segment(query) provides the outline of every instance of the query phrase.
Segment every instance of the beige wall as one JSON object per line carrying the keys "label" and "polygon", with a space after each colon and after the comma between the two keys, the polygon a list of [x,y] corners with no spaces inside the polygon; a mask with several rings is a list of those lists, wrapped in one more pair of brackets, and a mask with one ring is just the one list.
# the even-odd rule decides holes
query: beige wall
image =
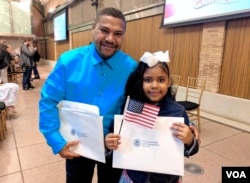
{"label": "beige wall", "polygon": [[45,34],[44,36],[44,32],[43,17],[36,8],[32,7],[32,27],[33,31],[37,38],[42,37],[40,38],[44,38]]}
{"label": "beige wall", "polygon": [[[145,51],[155,51],[168,49],[170,52],[170,68],[173,74],[181,75],[180,91],[178,91],[177,98],[181,99],[184,93],[187,76],[202,77],[207,79],[206,91],[202,100],[202,115],[211,119],[217,120],[226,124],[245,129],[250,127],[250,121],[247,117],[250,109],[250,90],[249,86],[250,80],[250,61],[250,18],[246,18],[224,21],[215,22],[172,28],[160,27],[162,17],[161,13],[152,16],[147,10],[147,16],[135,19],[134,17],[143,14],[139,12],[132,14],[126,15],[127,21],[127,30],[125,40],[121,50],[126,52],[138,60]],[[88,44],[92,38],[91,26],[87,25],[71,28],[69,34],[69,41],[61,45],[53,44],[53,38],[49,38],[47,44],[48,56],[48,60],[53,61],[57,59],[61,52],[69,49]],[[102,0],[101,7],[107,6],[112,1]],[[121,7],[117,3],[112,6],[128,9],[129,5]],[[62,2],[56,0],[53,3],[54,7]]]}
{"label": "beige wall", "polygon": [[47,2],[44,7],[44,11],[45,15],[46,15],[52,11],[56,9],[57,6],[62,5],[68,1],[66,0],[51,0]]}
{"label": "beige wall", "polygon": [[[146,51],[169,50],[171,61],[170,66],[172,73],[182,76],[180,85],[185,86],[188,75],[189,76],[206,78],[207,80],[206,90],[211,92],[225,94],[236,97],[250,99],[250,91],[247,83],[250,79],[249,72],[250,72],[249,67],[245,67],[240,64],[236,64],[235,67],[239,73],[244,75],[243,80],[245,80],[245,85],[242,86],[242,82],[235,74],[233,78],[230,78],[230,82],[234,82],[237,86],[241,84],[241,90],[232,90],[232,86],[225,84],[229,82],[223,73],[227,73],[234,70],[228,69],[230,63],[241,63],[245,57],[249,59],[249,55],[237,57],[235,56],[233,61],[225,54],[225,46],[235,44],[235,40],[233,40],[225,33],[232,29],[226,27],[232,22],[241,20],[234,20],[214,22],[173,28],[160,27],[162,18],[162,14],[151,16],[147,9],[147,11],[142,13],[136,12],[133,14],[129,13],[126,17],[129,20],[127,24],[127,31],[125,41],[122,47],[123,50],[137,59]],[[56,43],[52,44],[50,39],[47,49],[50,53],[53,49],[55,54],[48,54],[48,60],[56,60],[61,53],[68,48],[69,49],[88,44],[92,40],[91,26],[85,24],[70,28],[69,35],[69,41],[64,43],[63,47]],[[79,2],[69,7],[69,12],[74,10],[75,15],[78,11],[82,12],[84,7],[93,8],[88,1]],[[242,34],[242,36],[249,34],[249,18],[243,18],[247,23],[240,25],[236,30],[240,29],[241,30],[233,34]],[[56,0],[45,5],[45,9],[52,8],[67,1]],[[99,8],[107,7],[111,1],[104,0],[100,2]],[[121,3],[115,3],[113,6],[126,9],[130,4],[126,6]],[[250,44],[250,39],[244,40],[244,44]],[[243,53],[249,51],[249,48],[244,47]],[[143,14],[147,17],[135,18],[134,17],[139,16]],[[83,20],[87,21],[86,14],[83,14]],[[152,9],[155,11],[160,9]],[[86,3],[89,3],[88,7]],[[137,3],[142,3],[138,1]]]}

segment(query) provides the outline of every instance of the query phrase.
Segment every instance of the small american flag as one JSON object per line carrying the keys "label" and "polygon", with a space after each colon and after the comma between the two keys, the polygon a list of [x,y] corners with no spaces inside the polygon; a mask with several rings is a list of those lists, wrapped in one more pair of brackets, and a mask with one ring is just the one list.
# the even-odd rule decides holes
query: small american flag
{"label": "small american flag", "polygon": [[153,128],[158,114],[160,109],[158,106],[153,105],[141,102],[130,98],[129,101],[127,109],[125,113],[125,121],[137,123],[141,125],[145,126],[149,128]]}

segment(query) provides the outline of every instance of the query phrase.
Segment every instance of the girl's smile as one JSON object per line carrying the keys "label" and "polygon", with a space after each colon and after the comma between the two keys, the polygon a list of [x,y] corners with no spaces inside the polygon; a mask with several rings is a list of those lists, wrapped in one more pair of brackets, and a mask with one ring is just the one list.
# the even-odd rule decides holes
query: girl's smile
{"label": "girl's smile", "polygon": [[165,71],[162,67],[161,64],[157,64],[153,67],[151,67],[146,70],[143,76],[143,89],[145,94],[151,102],[158,102],[167,94],[168,88],[170,84],[170,80],[169,77]]}

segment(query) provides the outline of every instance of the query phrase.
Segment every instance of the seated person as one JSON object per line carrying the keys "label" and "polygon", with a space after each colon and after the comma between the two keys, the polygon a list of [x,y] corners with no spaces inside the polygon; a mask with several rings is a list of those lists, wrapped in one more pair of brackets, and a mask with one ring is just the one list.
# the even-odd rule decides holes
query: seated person
{"label": "seated person", "polygon": [[10,112],[16,113],[15,106],[17,101],[18,95],[19,86],[15,83],[7,83],[0,85],[0,101],[5,103],[6,106]]}

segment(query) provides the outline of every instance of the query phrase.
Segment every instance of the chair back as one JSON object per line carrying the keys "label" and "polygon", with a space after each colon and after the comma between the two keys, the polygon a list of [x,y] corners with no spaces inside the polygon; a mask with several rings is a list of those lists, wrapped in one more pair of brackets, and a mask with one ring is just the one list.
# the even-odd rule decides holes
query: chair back
{"label": "chair back", "polygon": [[15,63],[11,62],[9,66],[10,66],[10,68],[11,72],[15,72],[16,71],[15,67]]}
{"label": "chair back", "polygon": [[174,91],[173,95],[176,96],[180,82],[181,76],[179,75],[173,75],[172,73],[171,77],[172,83],[172,85],[174,89],[173,93]]}
{"label": "chair back", "polygon": [[200,78],[188,77],[187,85],[186,96],[186,101],[190,101],[200,105],[201,100],[203,92],[205,88],[206,83],[206,79]]}
{"label": "chair back", "polygon": [[10,72],[8,74],[8,82],[17,82],[16,72],[16,68],[14,67],[16,67],[14,62],[11,61],[10,66],[9,64],[10,70]]}

